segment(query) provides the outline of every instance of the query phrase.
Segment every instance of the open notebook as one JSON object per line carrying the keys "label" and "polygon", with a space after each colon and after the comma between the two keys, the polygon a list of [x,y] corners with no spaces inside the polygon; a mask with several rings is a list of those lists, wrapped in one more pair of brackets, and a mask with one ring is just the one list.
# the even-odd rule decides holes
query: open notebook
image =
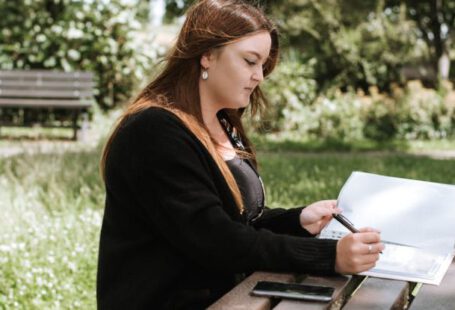
{"label": "open notebook", "polygon": [[[361,274],[372,276],[433,284],[439,284],[452,261],[454,256],[455,234],[455,186],[443,184],[385,176],[360,172],[353,172],[343,187],[338,198],[338,206],[343,210],[343,214],[358,228],[365,227],[372,227],[381,230],[381,237],[386,247],[381,255],[376,267]],[[318,238],[338,239],[350,232],[346,228],[333,219],[322,231]]]}

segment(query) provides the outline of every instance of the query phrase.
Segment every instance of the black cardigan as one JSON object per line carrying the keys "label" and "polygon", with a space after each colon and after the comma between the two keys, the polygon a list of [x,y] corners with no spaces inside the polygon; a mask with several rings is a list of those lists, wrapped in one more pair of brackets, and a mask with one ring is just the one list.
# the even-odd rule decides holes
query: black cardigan
{"label": "black cardigan", "polygon": [[315,239],[299,226],[300,208],[290,210],[278,209],[268,210],[251,226],[246,224],[245,217],[240,215],[228,186],[215,162],[206,149],[175,115],[161,108],[153,107],[131,116],[119,130],[112,143],[106,163],[106,200],[100,242],[97,282],[97,300],[99,309],[145,309],[176,308],[176,299],[200,298],[198,306],[205,306],[219,297],[235,285],[235,275],[260,270],[322,274],[334,274],[336,241]]}

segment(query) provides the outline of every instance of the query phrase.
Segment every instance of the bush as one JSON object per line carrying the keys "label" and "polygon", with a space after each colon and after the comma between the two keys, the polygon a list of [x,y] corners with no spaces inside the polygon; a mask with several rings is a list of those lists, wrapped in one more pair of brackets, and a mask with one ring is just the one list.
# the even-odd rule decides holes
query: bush
{"label": "bush", "polygon": [[264,87],[271,102],[271,109],[267,113],[266,122],[269,132],[274,132],[291,139],[306,140],[311,140],[347,143],[366,139],[378,142],[385,142],[395,139],[404,140],[427,139],[439,139],[453,136],[455,121],[455,94],[450,83],[446,83],[439,91],[425,88],[417,81],[409,81],[403,89],[395,85],[391,86],[391,94],[380,93],[377,87],[371,86],[366,96],[362,90],[355,92],[351,90],[346,92],[336,91],[329,91],[324,95],[317,94],[315,81],[306,77],[311,75],[311,66],[310,62],[304,65],[294,60],[287,60],[280,64]]}
{"label": "bush", "polygon": [[[269,131],[278,131],[283,129],[290,120],[288,118],[298,114],[291,113],[294,110],[299,110],[302,105],[309,105],[317,98],[316,85],[316,81],[311,78],[313,75],[312,67],[315,60],[310,60],[304,63],[297,59],[296,55],[288,55],[287,59],[280,63],[272,74],[265,82],[263,88],[269,100],[270,105],[261,119],[262,124],[261,129],[265,128]],[[292,124],[299,120],[291,120]]]}
{"label": "bush", "polygon": [[145,70],[149,70],[151,64],[157,53],[149,38],[140,37],[137,31],[142,27],[136,16],[136,9],[134,4],[126,5],[121,0],[103,1],[40,0],[36,1],[18,0],[20,1],[0,1],[0,10],[2,14],[0,21],[0,69],[57,69],[66,71],[81,70],[91,71],[95,73],[96,86],[97,90],[96,96],[98,103],[104,110],[124,102],[129,98],[137,83],[143,79]]}
{"label": "bush", "polygon": [[399,108],[398,113],[400,121],[398,128],[399,136],[408,140],[421,139],[435,139],[446,138],[454,135],[454,121],[455,117],[454,110],[454,103],[444,99],[451,94],[451,85],[447,92],[438,92],[431,89],[424,88],[419,81],[413,81],[408,83],[403,94],[397,98],[397,104]]}

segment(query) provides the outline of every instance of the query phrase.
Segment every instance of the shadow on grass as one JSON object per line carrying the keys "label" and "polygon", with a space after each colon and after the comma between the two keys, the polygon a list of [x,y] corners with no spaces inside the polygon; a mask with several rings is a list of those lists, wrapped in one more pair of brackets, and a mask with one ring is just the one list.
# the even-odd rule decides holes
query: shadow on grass
{"label": "shadow on grass", "polygon": [[273,140],[263,136],[254,135],[251,139],[253,143],[258,151],[277,152],[328,152],[326,151],[335,152],[350,152],[354,151],[358,152],[381,151],[397,151],[404,152],[410,149],[410,144],[406,141],[393,140],[389,141],[380,141],[382,142],[367,140],[347,142],[338,140],[327,140],[299,141],[286,139],[280,140]]}
{"label": "shadow on grass", "polygon": [[72,128],[57,128],[59,127],[52,128],[36,126],[37,127],[18,127],[9,126],[5,127],[0,127],[0,140],[13,141],[38,141],[42,140],[63,141],[69,141],[73,140],[73,136],[74,132]]}
{"label": "shadow on grass", "polygon": [[25,142],[46,140],[57,141],[74,141],[73,137],[72,136],[54,135],[39,135],[21,134],[17,134],[13,135],[9,134],[5,135],[0,134],[0,140],[12,141],[17,142]]}

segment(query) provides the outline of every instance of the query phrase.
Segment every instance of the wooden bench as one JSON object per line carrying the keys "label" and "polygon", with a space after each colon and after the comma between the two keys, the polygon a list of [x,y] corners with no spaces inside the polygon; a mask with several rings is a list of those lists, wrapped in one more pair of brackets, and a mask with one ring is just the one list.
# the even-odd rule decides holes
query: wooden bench
{"label": "wooden bench", "polygon": [[[87,113],[93,102],[93,74],[88,72],[68,72],[37,70],[0,70],[0,126],[32,126],[73,128],[73,139],[77,140],[79,128],[88,128],[88,117]],[[81,114],[83,119],[80,127],[79,123]]]}
{"label": "wooden bench", "polygon": [[[230,309],[243,310],[264,310],[331,309],[369,309],[413,309],[455,309],[455,260],[450,267],[441,284],[437,286],[417,283],[360,276],[338,276],[330,277],[298,276],[291,274],[284,274],[264,272],[256,272],[247,278],[216,302],[208,308],[212,310],[226,310]],[[256,297],[249,294],[254,285],[260,280],[284,282],[294,282],[308,284],[331,286],[335,288],[332,301],[328,303],[304,301],[282,300],[276,298]]]}

